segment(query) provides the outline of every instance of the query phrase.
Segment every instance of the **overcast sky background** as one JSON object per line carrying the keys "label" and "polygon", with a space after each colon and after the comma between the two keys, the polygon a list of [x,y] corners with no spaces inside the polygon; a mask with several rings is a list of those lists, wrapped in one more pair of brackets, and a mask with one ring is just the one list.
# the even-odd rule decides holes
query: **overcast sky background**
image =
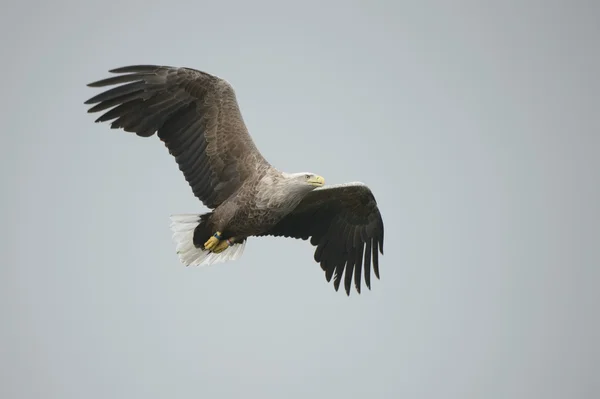
{"label": "overcast sky background", "polygon": [[[2,206],[0,290],[0,398],[164,398],[168,397],[339,398],[591,398],[600,396],[599,294],[600,234],[600,93],[600,15],[597,1],[412,2],[146,1],[98,1],[14,2],[3,3],[0,27],[2,89],[0,95]],[[178,260],[169,228],[169,214],[207,211],[192,194],[176,164],[156,137],[144,139],[94,123],[83,102],[98,91],[84,85],[108,76],[107,69],[140,62],[194,67],[224,77],[235,87],[244,118],[258,146],[270,162],[288,172],[309,170],[324,176],[329,184],[360,180],[372,187],[385,221],[385,254],[381,259],[381,278],[360,295],[335,292],[313,259],[313,248],[306,242],[271,238],[251,239],[241,260],[207,269],[185,268]]]}

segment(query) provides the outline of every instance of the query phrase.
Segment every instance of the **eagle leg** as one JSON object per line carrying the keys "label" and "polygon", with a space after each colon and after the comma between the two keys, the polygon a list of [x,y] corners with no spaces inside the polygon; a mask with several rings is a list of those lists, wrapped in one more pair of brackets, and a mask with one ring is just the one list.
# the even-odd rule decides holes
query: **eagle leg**
{"label": "eagle leg", "polygon": [[224,251],[226,249],[234,244],[235,239],[233,236],[232,238],[221,240],[212,251],[212,252],[216,253],[220,253]]}
{"label": "eagle leg", "polygon": [[206,250],[212,251],[221,241],[222,237],[221,232],[217,231],[214,235],[209,238],[204,244],[205,251]]}

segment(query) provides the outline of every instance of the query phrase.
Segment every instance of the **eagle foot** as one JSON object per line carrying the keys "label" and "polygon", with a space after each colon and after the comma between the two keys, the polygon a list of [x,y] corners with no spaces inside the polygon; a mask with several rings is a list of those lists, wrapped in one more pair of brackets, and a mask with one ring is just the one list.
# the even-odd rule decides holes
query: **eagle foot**
{"label": "eagle foot", "polygon": [[207,250],[212,251],[221,241],[222,235],[221,237],[221,232],[216,232],[213,236],[208,239],[204,244],[204,249]]}
{"label": "eagle foot", "polygon": [[230,239],[223,240],[219,242],[217,246],[211,251],[215,253],[220,253],[222,252],[229,247],[233,245],[234,241],[234,238],[230,238]]}

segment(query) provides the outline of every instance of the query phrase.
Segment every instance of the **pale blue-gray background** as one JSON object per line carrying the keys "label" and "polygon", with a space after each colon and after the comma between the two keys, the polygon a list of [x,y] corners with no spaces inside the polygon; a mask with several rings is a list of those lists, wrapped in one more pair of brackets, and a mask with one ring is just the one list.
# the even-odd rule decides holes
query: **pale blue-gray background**
{"label": "pale blue-gray background", "polygon": [[[597,1],[432,2],[125,1],[60,1],[4,2],[1,15],[2,238],[0,360],[0,397],[5,398],[362,398],[599,398],[599,171],[600,15]],[[107,69],[134,63],[156,63],[195,67],[222,76],[234,84],[246,122],[258,146],[273,164],[289,172],[309,170],[323,175],[329,184],[361,179],[374,190],[386,222],[386,253],[381,262],[382,278],[360,296],[335,292],[313,260],[313,248],[305,242],[277,239],[252,239],[240,261],[208,269],[187,269],[178,262],[169,227],[169,214],[206,211],[193,196],[172,158],[156,137],[143,139],[94,123],[82,102],[97,92],[84,84],[108,76]]]}

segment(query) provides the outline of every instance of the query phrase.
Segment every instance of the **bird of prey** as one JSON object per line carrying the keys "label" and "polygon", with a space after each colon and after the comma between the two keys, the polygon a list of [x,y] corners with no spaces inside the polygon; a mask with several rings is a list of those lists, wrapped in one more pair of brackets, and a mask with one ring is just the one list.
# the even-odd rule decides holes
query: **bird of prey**
{"label": "bird of prey", "polygon": [[243,120],[234,90],[227,81],[214,75],[191,68],[154,65],[132,65],[110,70],[114,76],[88,84],[91,88],[117,85],[92,97],[84,104],[95,104],[87,112],[105,111],[95,122],[112,121],[109,127],[134,133],[142,138],[156,134],[174,158],[194,194],[210,211],[203,214],[171,214],[171,228],[180,261],[186,265],[205,265],[238,259],[242,254],[248,238],[265,236],[286,237],[307,240],[315,247],[314,259],[321,267],[328,282],[334,279],[334,287],[337,292],[344,275],[345,294],[350,295],[352,283],[360,294],[362,274],[367,287],[371,290],[371,268],[379,280],[379,253],[383,254],[384,230],[383,220],[372,191],[361,182],[324,186],[324,178],[313,173],[286,173],[275,168],[265,159],[255,145]]}

